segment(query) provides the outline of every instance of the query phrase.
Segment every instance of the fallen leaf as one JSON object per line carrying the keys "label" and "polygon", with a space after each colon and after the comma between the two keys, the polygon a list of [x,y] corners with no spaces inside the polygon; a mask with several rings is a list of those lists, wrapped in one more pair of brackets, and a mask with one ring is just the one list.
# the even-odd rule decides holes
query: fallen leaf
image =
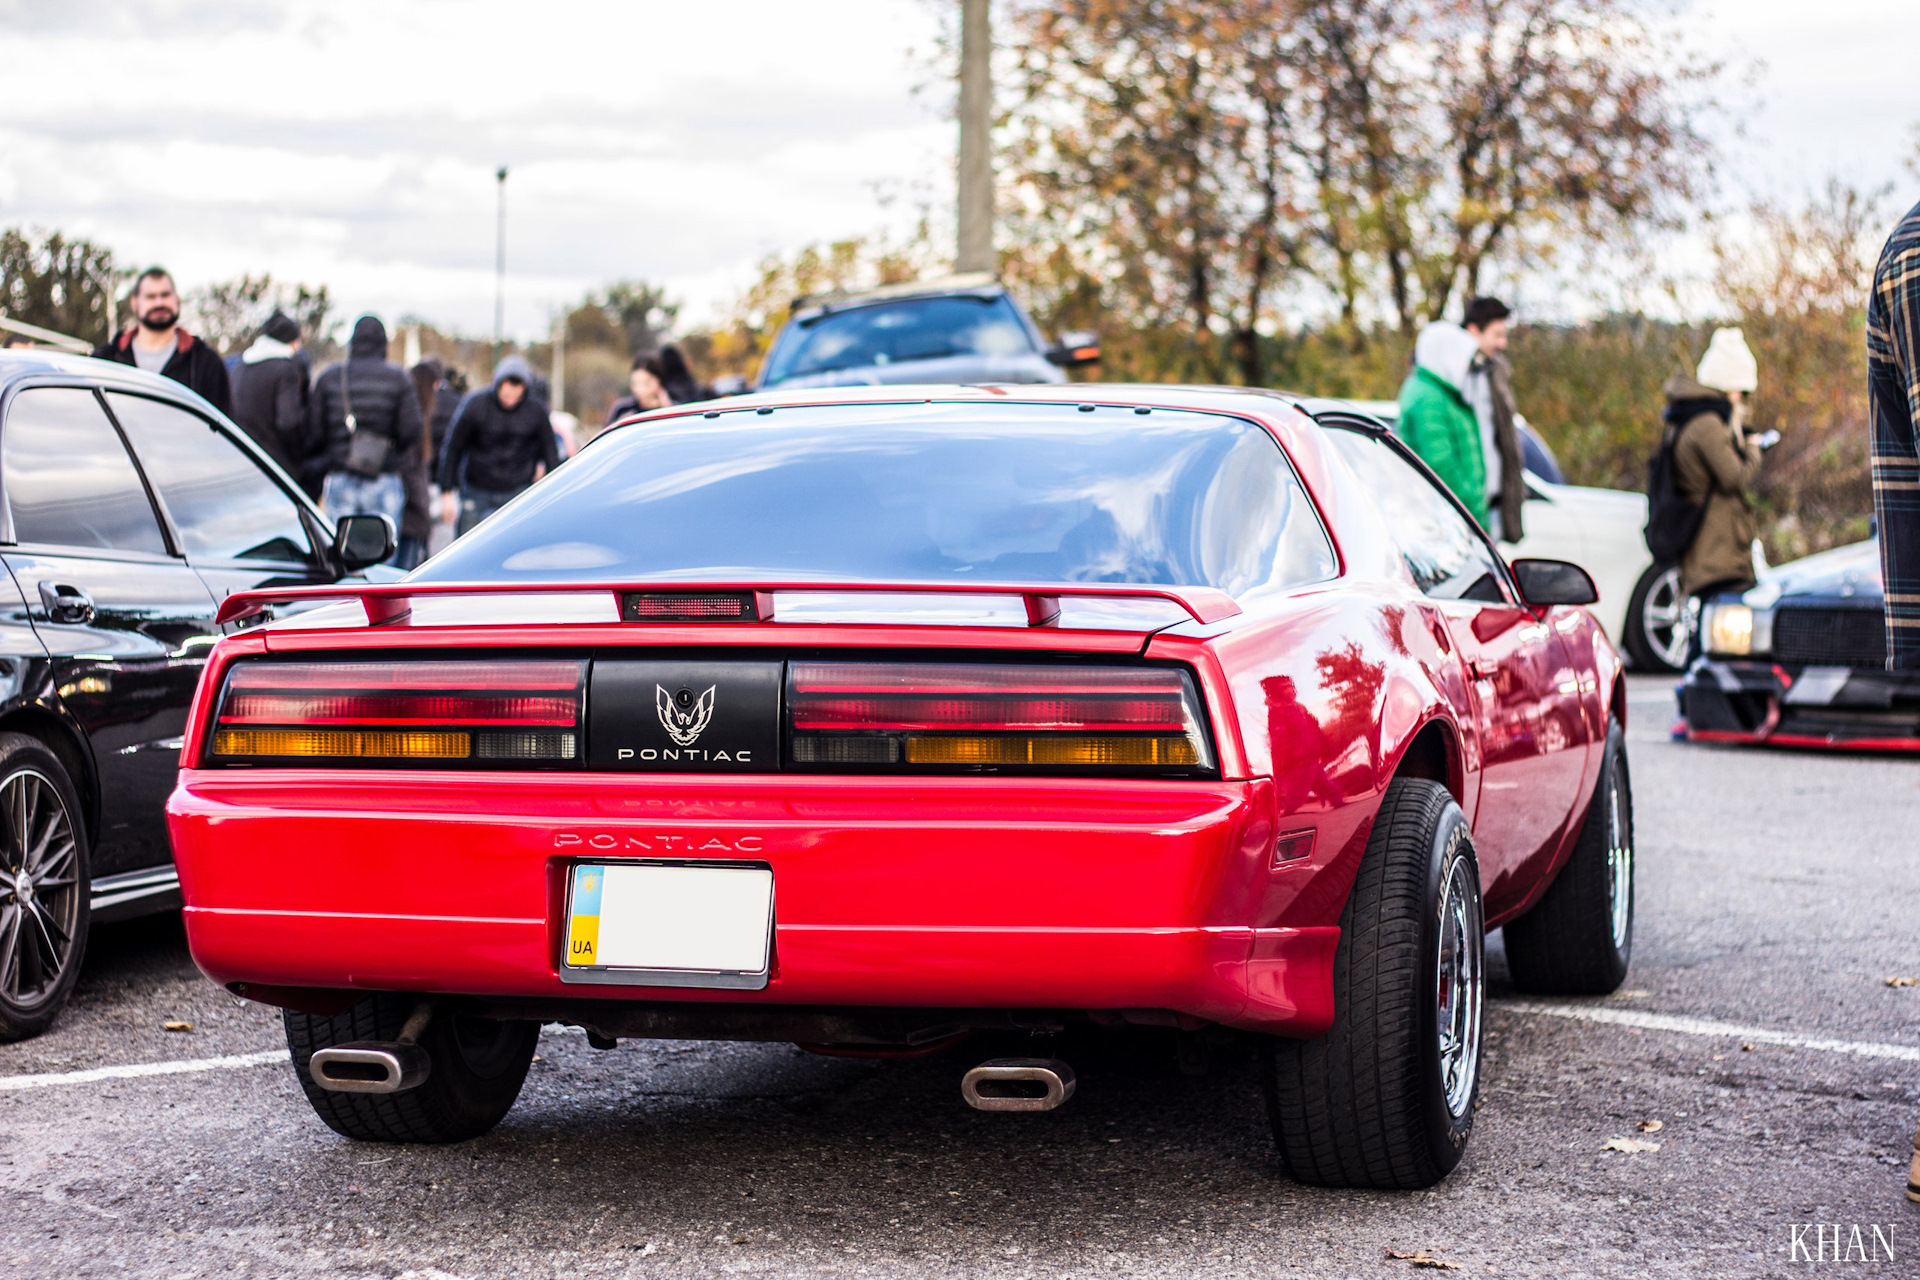
{"label": "fallen leaf", "polygon": [[1743,1052],[1752,1052],[1756,1051],[1756,1045],[1748,1042],[1743,1042],[1741,1048]]}
{"label": "fallen leaf", "polygon": [[1602,1145],[1602,1150],[1633,1154],[1657,1152],[1661,1149],[1660,1143],[1620,1136],[1607,1139]]}
{"label": "fallen leaf", "polygon": [[169,1032],[177,1032],[181,1033],[190,1032],[194,1029],[194,1025],[187,1021],[168,1021],[163,1024],[163,1029]]}
{"label": "fallen leaf", "polygon": [[1460,1264],[1437,1258],[1424,1249],[1411,1253],[1403,1253],[1390,1248],[1385,1250],[1387,1259],[1408,1261],[1412,1267],[1420,1269],[1455,1270],[1462,1269]]}
{"label": "fallen leaf", "polygon": [[1895,975],[1887,977],[1884,981],[1889,988],[1902,988],[1920,986],[1920,977]]}
{"label": "fallen leaf", "polygon": [[1711,1060],[1717,1062],[1725,1061],[1727,1055],[1723,1054],[1711,1054]]}
{"label": "fallen leaf", "polygon": [[1641,1132],[1652,1133],[1661,1131],[1664,1127],[1663,1122],[1657,1119],[1649,1119],[1638,1123],[1637,1127]]}

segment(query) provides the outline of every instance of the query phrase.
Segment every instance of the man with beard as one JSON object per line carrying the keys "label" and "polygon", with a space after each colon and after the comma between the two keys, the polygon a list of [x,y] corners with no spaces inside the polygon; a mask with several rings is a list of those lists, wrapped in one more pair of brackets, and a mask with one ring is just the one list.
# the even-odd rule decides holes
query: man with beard
{"label": "man with beard", "polygon": [[129,305],[135,323],[95,351],[95,356],[168,376],[196,392],[224,414],[230,412],[229,376],[219,353],[178,326],[180,302],[173,279],[166,270],[154,265],[136,278]]}

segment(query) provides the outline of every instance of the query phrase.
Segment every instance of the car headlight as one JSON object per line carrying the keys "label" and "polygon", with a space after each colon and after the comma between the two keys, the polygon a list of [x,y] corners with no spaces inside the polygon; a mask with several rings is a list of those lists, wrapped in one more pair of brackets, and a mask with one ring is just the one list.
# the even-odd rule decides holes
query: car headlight
{"label": "car headlight", "polygon": [[1702,621],[1706,651],[1713,654],[1731,656],[1748,656],[1768,653],[1771,649],[1772,611],[1768,609],[1756,609],[1745,603],[1727,602],[1706,605]]}

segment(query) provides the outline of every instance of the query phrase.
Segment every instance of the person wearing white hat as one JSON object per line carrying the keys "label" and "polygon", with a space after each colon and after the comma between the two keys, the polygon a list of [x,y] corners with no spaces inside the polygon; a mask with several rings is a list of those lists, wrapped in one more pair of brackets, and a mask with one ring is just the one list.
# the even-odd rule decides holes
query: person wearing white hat
{"label": "person wearing white hat", "polygon": [[1665,421],[1674,432],[1673,464],[1676,486],[1684,500],[1704,508],[1699,531],[1680,560],[1682,589],[1692,596],[1754,584],[1752,544],[1758,530],[1749,493],[1768,441],[1745,428],[1746,397],[1758,388],[1758,364],[1738,328],[1717,329],[1693,377],[1678,375],[1667,382]]}

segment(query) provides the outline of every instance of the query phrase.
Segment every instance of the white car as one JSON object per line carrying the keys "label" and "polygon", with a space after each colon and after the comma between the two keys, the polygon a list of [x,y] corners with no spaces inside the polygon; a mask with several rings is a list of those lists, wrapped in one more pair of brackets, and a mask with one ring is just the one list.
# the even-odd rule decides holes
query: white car
{"label": "white car", "polygon": [[[1684,668],[1689,638],[1688,600],[1681,592],[1677,566],[1654,564],[1643,536],[1649,508],[1644,494],[1569,485],[1540,436],[1521,417],[1527,469],[1528,494],[1523,513],[1524,538],[1517,544],[1499,543],[1508,560],[1531,557],[1569,561],[1589,571],[1599,590],[1600,600],[1591,611],[1640,671],[1669,672]],[[1353,401],[1353,407],[1397,427],[1399,408],[1394,401]]]}

